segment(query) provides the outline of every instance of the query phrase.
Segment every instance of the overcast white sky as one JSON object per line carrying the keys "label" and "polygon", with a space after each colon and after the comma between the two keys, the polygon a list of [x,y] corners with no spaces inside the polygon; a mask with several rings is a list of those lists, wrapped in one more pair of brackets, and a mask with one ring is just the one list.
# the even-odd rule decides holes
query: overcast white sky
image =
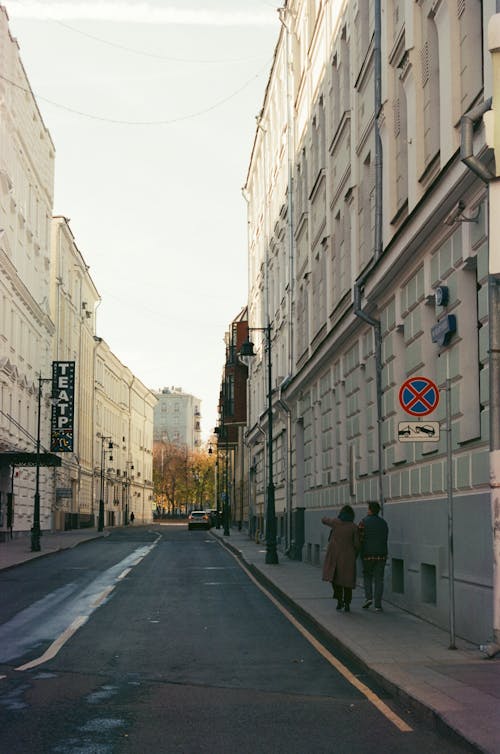
{"label": "overcast white sky", "polygon": [[55,213],[68,217],[77,243],[102,298],[97,317],[97,330],[114,352],[148,387],[178,386],[202,399],[202,426],[205,439],[216,424],[218,394],[224,359],[223,335],[229,323],[247,302],[246,207],[242,196],[255,130],[255,117],[261,108],[279,27],[277,4],[269,0],[148,0],[144,2],[104,0],[16,0],[3,0],[33,90],[56,147]]}

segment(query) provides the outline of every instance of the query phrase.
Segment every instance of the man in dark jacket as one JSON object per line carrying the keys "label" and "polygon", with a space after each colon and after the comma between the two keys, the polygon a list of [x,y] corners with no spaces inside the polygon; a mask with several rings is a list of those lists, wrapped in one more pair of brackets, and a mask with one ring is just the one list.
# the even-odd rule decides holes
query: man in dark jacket
{"label": "man in dark jacket", "polygon": [[379,517],[380,507],[379,502],[373,501],[368,503],[368,515],[359,523],[359,530],[361,545],[361,555],[363,566],[363,574],[365,597],[364,609],[368,609],[374,600],[375,612],[382,612],[381,602],[384,584],[384,572],[387,556],[388,525],[385,520]]}

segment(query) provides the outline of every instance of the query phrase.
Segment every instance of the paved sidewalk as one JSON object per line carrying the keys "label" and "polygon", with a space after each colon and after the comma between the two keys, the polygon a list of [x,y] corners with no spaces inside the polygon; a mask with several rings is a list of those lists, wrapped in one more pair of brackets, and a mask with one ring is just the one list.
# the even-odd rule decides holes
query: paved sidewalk
{"label": "paved sidewalk", "polygon": [[[350,614],[336,612],[330,585],[322,581],[320,569],[279,555],[279,565],[265,565],[265,546],[249,539],[246,533],[231,529],[230,537],[223,537],[223,531],[213,528],[212,532],[247,564],[262,582],[272,584],[291,603],[308,616],[342,648],[360,661],[383,686],[409,705],[428,712],[437,720],[481,751],[490,754],[500,754],[500,659],[486,659],[476,646],[457,639],[457,650],[449,650],[449,634],[385,602],[383,614],[361,609],[363,598],[362,590],[355,589]],[[26,561],[75,546],[89,540],[108,535],[111,531],[98,532],[94,529],[42,534],[40,552],[31,553],[29,536],[0,543],[0,570],[16,566]]]}
{"label": "paved sidewalk", "polygon": [[279,556],[279,565],[265,565],[265,544],[255,544],[246,533],[231,529],[229,537],[223,537],[223,531],[213,528],[212,532],[240,557],[261,580],[270,582],[290,602],[304,612],[341,647],[359,660],[382,685],[408,704],[432,715],[438,721],[480,750],[489,754],[500,754],[500,659],[486,659],[477,646],[461,640],[456,640],[457,650],[449,650],[449,633],[385,602],[383,613],[362,609],[363,589],[354,590],[350,613],[336,612],[330,584],[322,581],[320,568]]}
{"label": "paved sidewalk", "polygon": [[85,541],[109,535],[109,531],[98,532],[96,528],[91,529],[85,529],[73,530],[65,532],[43,533],[40,539],[41,550],[37,552],[31,552],[31,537],[28,535],[0,542],[0,570],[13,567],[30,560],[65,549],[71,548]]}

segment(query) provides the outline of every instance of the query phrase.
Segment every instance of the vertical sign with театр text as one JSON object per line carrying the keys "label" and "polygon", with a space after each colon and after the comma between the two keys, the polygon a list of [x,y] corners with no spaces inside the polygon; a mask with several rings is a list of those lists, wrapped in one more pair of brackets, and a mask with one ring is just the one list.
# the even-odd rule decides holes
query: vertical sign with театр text
{"label": "vertical sign with \u0442\u0435\u0430\u0442\u0440 text", "polygon": [[53,361],[52,366],[52,394],[55,402],[52,407],[51,430],[51,452],[73,452],[74,428],[74,399],[75,377],[75,361]]}

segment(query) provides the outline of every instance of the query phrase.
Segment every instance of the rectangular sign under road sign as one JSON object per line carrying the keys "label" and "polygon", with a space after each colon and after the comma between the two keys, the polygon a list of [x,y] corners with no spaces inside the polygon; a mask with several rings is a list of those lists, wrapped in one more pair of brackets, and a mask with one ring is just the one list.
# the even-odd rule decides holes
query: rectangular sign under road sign
{"label": "rectangular sign under road sign", "polygon": [[439,441],[440,433],[440,427],[439,422],[434,421],[422,422],[399,422],[398,427],[398,438],[400,442],[435,442]]}

